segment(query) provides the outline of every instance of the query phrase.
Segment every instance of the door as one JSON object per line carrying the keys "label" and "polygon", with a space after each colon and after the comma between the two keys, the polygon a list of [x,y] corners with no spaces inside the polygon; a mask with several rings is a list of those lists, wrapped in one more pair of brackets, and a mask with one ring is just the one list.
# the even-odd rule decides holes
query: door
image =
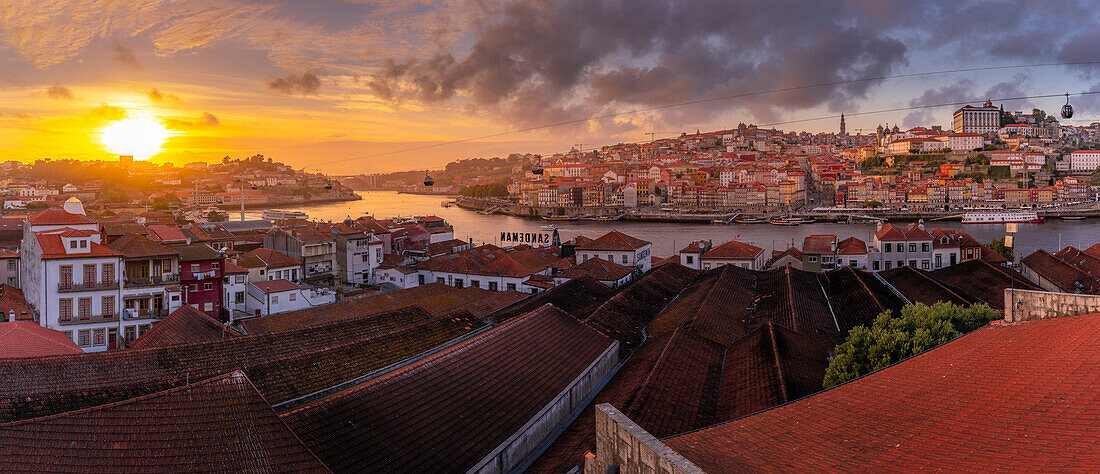
{"label": "door", "polygon": [[108,349],[112,350],[117,348],[118,336],[118,329],[110,326],[107,330],[107,337]]}

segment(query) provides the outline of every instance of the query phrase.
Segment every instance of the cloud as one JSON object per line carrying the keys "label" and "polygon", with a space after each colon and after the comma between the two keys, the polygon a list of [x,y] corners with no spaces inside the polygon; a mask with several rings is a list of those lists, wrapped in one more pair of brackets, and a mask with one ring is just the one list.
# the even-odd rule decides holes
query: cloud
{"label": "cloud", "polygon": [[150,100],[157,102],[161,102],[165,100],[179,100],[178,96],[174,95],[175,94],[166,93],[154,87],[146,91],[145,94]]}
{"label": "cloud", "polygon": [[[878,31],[851,25],[831,5],[779,0],[767,8],[741,8],[719,0],[707,0],[684,6],[661,0],[614,1],[564,0],[556,2],[514,2],[488,12],[480,21],[468,53],[460,55],[442,51],[423,59],[386,59],[367,83],[373,93],[398,103],[409,99],[436,105],[456,100],[473,106],[475,110],[496,112],[519,125],[542,124],[567,113],[573,118],[594,114],[609,107],[621,110],[812,83],[833,83],[860,77],[885,75],[906,62],[906,48],[901,42]],[[866,95],[876,80],[698,105],[658,116],[686,115],[700,120],[741,107],[754,107],[763,114],[819,106],[841,109]]]}
{"label": "cloud", "polygon": [[116,40],[112,40],[112,46],[111,48],[114,54],[112,59],[116,62],[135,69],[140,69],[140,65],[135,56],[132,50],[122,45]]}
{"label": "cloud", "polygon": [[308,71],[300,74],[291,73],[284,77],[279,77],[271,78],[267,83],[269,88],[284,94],[293,95],[309,95],[316,94],[320,86],[320,80],[318,76],[312,72]]}
{"label": "cloud", "polygon": [[199,123],[208,126],[220,126],[220,120],[213,114],[209,112],[203,112],[199,119]]}
{"label": "cloud", "polygon": [[74,95],[72,91],[68,88],[60,85],[55,84],[47,88],[46,93],[48,97],[55,99],[59,99],[70,100],[74,99]]}
{"label": "cloud", "polygon": [[120,120],[126,117],[127,114],[125,109],[107,104],[101,104],[100,106],[93,109],[87,114],[88,117],[98,121],[113,121]]}

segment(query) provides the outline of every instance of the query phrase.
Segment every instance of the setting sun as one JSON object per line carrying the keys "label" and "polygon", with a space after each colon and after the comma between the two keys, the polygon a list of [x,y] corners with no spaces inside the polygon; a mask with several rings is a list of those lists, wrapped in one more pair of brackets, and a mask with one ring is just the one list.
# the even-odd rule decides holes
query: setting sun
{"label": "setting sun", "polygon": [[144,160],[162,151],[162,145],[173,133],[152,117],[148,116],[141,116],[137,117],[130,117],[110,123],[101,130],[100,135],[101,143],[112,153],[122,155],[131,155],[138,160]]}

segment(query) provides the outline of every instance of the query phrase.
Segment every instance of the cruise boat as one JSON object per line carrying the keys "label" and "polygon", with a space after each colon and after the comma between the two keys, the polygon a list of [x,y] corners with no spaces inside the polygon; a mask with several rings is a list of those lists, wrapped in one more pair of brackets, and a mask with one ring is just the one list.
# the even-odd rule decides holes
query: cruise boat
{"label": "cruise boat", "polygon": [[799,225],[805,223],[813,222],[812,220],[794,217],[774,217],[770,219],[767,222],[773,225],[786,226],[792,226]]}
{"label": "cruise boat", "polygon": [[262,212],[261,217],[264,219],[276,221],[282,221],[298,219],[303,220],[308,220],[309,216],[305,213],[300,211],[273,210],[269,209]]}
{"label": "cruise boat", "polygon": [[572,221],[577,219],[576,217],[560,215],[553,215],[549,216],[544,216],[543,219],[550,221]]}
{"label": "cruise boat", "polygon": [[1044,218],[1039,216],[1034,211],[1018,210],[1004,210],[1000,211],[992,210],[987,211],[969,211],[965,213],[962,222],[964,224],[1016,223],[1036,223],[1043,222]]}
{"label": "cruise boat", "polygon": [[739,224],[757,224],[765,222],[763,219],[752,217],[739,217],[733,221]]}

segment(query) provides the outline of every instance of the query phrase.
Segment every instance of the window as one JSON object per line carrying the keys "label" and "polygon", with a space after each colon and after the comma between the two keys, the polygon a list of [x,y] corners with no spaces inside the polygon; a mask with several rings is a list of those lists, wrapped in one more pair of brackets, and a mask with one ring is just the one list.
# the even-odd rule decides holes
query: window
{"label": "window", "polygon": [[935,257],[935,266],[938,268],[942,267],[942,254],[936,254]]}
{"label": "window", "polygon": [[480,281],[471,279],[471,286],[480,288]]}
{"label": "window", "polygon": [[872,263],[872,267],[874,271],[878,271],[880,268],[879,262],[877,261],[873,261]]}
{"label": "window", "polygon": [[890,253],[892,250],[892,244],[890,243],[884,243],[883,245],[885,254],[886,253]]}
{"label": "window", "polygon": [[200,271],[200,265],[198,264],[191,264],[190,266],[190,270],[192,273],[196,273]]}
{"label": "window", "polygon": [[277,304],[279,303],[279,299],[278,295],[274,295],[272,296],[271,297],[271,304]]}
{"label": "window", "polygon": [[209,282],[205,283],[204,284],[204,290],[206,290],[208,291],[213,289],[213,284]]}
{"label": "window", "polygon": [[124,327],[124,339],[127,341],[133,341],[136,337],[136,327],[132,325]]}
{"label": "window", "polygon": [[463,288],[464,282],[462,279],[455,279],[454,282],[454,286],[458,288]]}
{"label": "window", "polygon": [[888,270],[892,268],[892,262],[886,260],[884,269]]}
{"label": "window", "polygon": [[59,319],[64,322],[72,320],[73,308],[73,302],[71,298],[65,298],[59,300]]}
{"label": "window", "polygon": [[691,255],[687,256],[686,257],[686,263],[691,264],[693,264],[693,256],[689,256]]}
{"label": "window", "polygon": [[87,329],[78,331],[78,342],[77,342],[80,347],[87,347],[91,345],[91,330]]}
{"label": "window", "polygon": [[362,254],[361,257],[361,262],[368,262],[369,259],[369,255],[367,254]]}
{"label": "window", "polygon": [[208,302],[204,304],[204,311],[211,312],[209,311],[213,311],[214,307],[213,303],[212,302]]}
{"label": "window", "polygon": [[244,283],[244,276],[242,275],[238,275],[233,277],[233,283],[237,284],[241,284]]}
{"label": "window", "polygon": [[498,286],[497,282],[489,282],[488,285],[488,289],[492,291],[497,291],[498,287]]}
{"label": "window", "polygon": [[930,266],[930,262],[927,260],[922,260],[921,263],[922,269],[927,270],[928,270]]}
{"label": "window", "polygon": [[424,285],[426,280],[425,275],[421,274],[418,274],[418,285]]}
{"label": "window", "polygon": [[93,346],[101,346],[106,344],[106,328],[97,328],[93,330]]}
{"label": "window", "polygon": [[916,243],[909,243],[909,252],[915,252],[918,250],[916,250],[917,248]]}
{"label": "window", "polygon": [[7,265],[8,271],[15,271],[16,269],[16,260],[12,259],[7,261]]}
{"label": "window", "polygon": [[507,290],[516,290],[516,284],[512,283],[508,283],[507,286]]}
{"label": "window", "polygon": [[265,275],[265,271],[267,270],[261,268],[259,272],[259,273],[261,276]]}
{"label": "window", "polygon": [[90,319],[91,313],[91,297],[83,297],[78,299],[78,313],[79,319],[84,320]]}
{"label": "window", "polygon": [[87,286],[88,285],[93,285],[96,280],[96,266],[93,264],[84,264],[83,267],[83,284]]}
{"label": "window", "polygon": [[289,296],[289,301],[296,301],[296,294],[292,293]]}
{"label": "window", "polygon": [[88,246],[88,241],[86,240],[80,240],[80,248],[87,248]]}
{"label": "window", "polygon": [[73,331],[71,330],[67,331],[63,331],[63,333],[65,336],[65,337],[71,341],[73,338]]}
{"label": "window", "polygon": [[437,283],[445,283],[445,279],[442,277],[437,277],[436,280]]}
{"label": "window", "polygon": [[622,264],[627,264],[628,258],[628,256],[626,255],[622,255],[621,258]]}
{"label": "window", "polygon": [[64,288],[70,288],[72,285],[72,277],[73,267],[70,265],[64,265],[59,267],[59,284]]}
{"label": "window", "polygon": [[244,292],[235,292],[234,295],[234,303],[239,304],[244,303]]}
{"label": "window", "polygon": [[76,240],[71,240],[70,243],[70,248],[72,249],[76,249],[78,244]]}
{"label": "window", "polygon": [[213,262],[211,265],[212,269],[216,269],[215,270],[220,268],[220,263],[218,262]]}
{"label": "window", "polygon": [[921,244],[922,252],[928,252],[929,250],[929,243],[923,243]]}
{"label": "window", "polygon": [[102,269],[102,277],[104,282],[114,282],[115,278],[115,265],[112,263],[104,263]]}
{"label": "window", "polygon": [[115,316],[115,296],[111,295],[103,296],[101,300],[101,306],[102,314],[105,318],[109,318]]}
{"label": "window", "polygon": [[816,263],[817,261],[817,257],[815,256],[808,256],[808,261],[811,263]]}
{"label": "window", "polygon": [[915,268],[917,265],[917,261],[915,260],[909,260],[909,266]]}
{"label": "window", "polygon": [[898,267],[900,267],[904,266],[904,261],[899,260],[899,261],[896,262]]}
{"label": "window", "polygon": [[145,334],[150,328],[152,326],[149,324],[143,324],[138,326],[138,337]]}
{"label": "window", "polygon": [[190,284],[189,289],[191,292],[195,292],[198,291],[198,285],[196,284]]}

